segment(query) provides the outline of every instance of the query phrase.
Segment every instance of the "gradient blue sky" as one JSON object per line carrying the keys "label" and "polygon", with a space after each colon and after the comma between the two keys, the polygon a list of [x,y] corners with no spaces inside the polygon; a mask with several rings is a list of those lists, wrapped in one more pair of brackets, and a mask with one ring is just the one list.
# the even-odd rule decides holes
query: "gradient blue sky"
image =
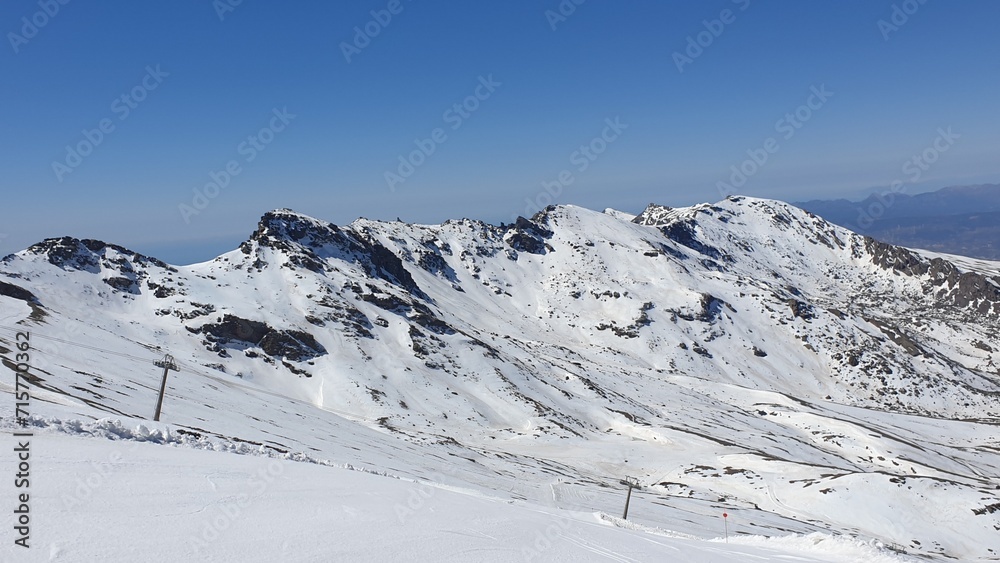
{"label": "gradient blue sky", "polygon": [[[0,91],[3,218],[0,227],[0,255],[15,251],[46,237],[66,235],[104,239],[177,263],[207,260],[245,240],[263,211],[284,206],[340,224],[364,217],[434,223],[465,216],[499,223],[522,213],[543,187],[568,169],[575,179],[554,202],[638,212],[649,201],[676,206],[721,199],[716,185],[770,136],[781,146],[739,192],[794,201],[832,197],[857,197],[900,178],[902,164],[934,143],[938,128],[949,127],[961,137],[910,189],[914,192],[948,185],[1000,181],[1000,34],[1000,2],[926,0],[886,41],[878,24],[906,2],[874,0],[829,2],[720,0],[695,2],[587,0],[553,30],[545,11],[559,9],[559,0],[492,2],[402,0],[400,12],[348,64],[341,49],[389,0],[269,2],[246,0],[220,18],[212,2],[70,1],[15,52],[11,37],[41,9],[37,0],[5,0],[0,6],[0,28],[5,34]],[[406,182],[391,192],[383,176],[437,127],[448,136]],[[51,166],[105,118],[116,127],[61,183]],[[243,171],[199,213],[186,222],[178,209],[232,159]],[[726,8],[735,18],[681,73],[672,56]],[[297,117],[250,163],[238,151],[239,144],[269,124],[273,108],[285,108]],[[807,101],[812,85],[835,93],[789,140],[775,132],[775,122]],[[571,160],[572,153],[602,133],[605,119],[617,117],[629,127],[582,173]],[[480,75],[502,84],[454,131],[443,113],[475,91]],[[123,120],[114,100],[142,83],[147,65],[170,74]]]}

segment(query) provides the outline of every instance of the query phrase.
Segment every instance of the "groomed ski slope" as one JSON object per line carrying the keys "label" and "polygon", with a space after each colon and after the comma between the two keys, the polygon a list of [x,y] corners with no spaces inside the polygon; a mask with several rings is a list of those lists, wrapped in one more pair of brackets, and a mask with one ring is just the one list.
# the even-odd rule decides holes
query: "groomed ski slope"
{"label": "groomed ski slope", "polygon": [[[212,561],[380,562],[391,561],[461,562],[476,561],[618,562],[743,563],[756,561],[889,563],[906,560],[854,540],[821,534],[775,538],[749,536],[700,540],[635,525],[601,513],[577,512],[495,498],[467,491],[341,468],[254,455],[243,455],[158,443],[167,427],[147,423],[131,428],[138,433],[117,441],[46,430],[33,437],[32,533],[28,550],[3,542],[0,560],[13,562]],[[0,442],[5,453],[15,445],[7,427]],[[10,535],[11,511],[4,510],[5,534]],[[731,521],[731,532],[742,524]],[[722,537],[721,517],[716,531]]]}

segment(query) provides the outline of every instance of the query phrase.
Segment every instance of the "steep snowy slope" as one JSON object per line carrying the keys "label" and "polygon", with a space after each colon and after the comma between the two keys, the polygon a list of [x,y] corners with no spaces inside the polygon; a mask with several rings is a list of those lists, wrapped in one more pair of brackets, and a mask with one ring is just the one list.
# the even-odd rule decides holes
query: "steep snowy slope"
{"label": "steep snowy slope", "polygon": [[0,262],[0,352],[10,368],[13,330],[30,330],[36,337],[35,385],[44,399],[37,425],[59,427],[72,419],[149,416],[159,375],[150,362],[168,351],[180,361],[182,372],[173,376],[162,420],[199,435],[234,438],[341,463],[360,463],[406,475],[536,501],[553,495],[564,509],[615,511],[620,501],[617,480],[632,474],[649,486],[650,506],[634,517],[661,528],[703,536],[722,509],[745,512],[746,534],[828,531],[878,538],[912,554],[989,560],[1000,547],[998,434],[1000,267],[980,262],[974,267],[868,240],[780,202],[732,197],[716,204],[674,209],[652,205],[639,216],[564,206],[501,227],[464,219],[434,226],[360,220],[342,228],[286,210],[268,212],[242,247],[207,263],[178,268],[96,240],[49,239]]}

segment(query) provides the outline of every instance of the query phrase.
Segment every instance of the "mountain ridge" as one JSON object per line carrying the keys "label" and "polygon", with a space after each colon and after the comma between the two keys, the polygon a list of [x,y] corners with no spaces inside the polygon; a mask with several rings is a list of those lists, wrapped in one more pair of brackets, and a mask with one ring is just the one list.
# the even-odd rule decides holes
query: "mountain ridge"
{"label": "mountain ridge", "polygon": [[[739,285],[750,279],[779,278],[804,273],[799,279],[785,279],[784,290],[768,290],[798,318],[810,321],[816,314],[821,295],[803,296],[798,286],[815,282],[816,274],[803,251],[821,249],[835,260],[867,261],[882,271],[918,280],[926,309],[946,299],[967,312],[988,315],[1000,312],[1000,278],[964,271],[940,257],[926,259],[911,251],[851,235],[808,213],[801,213],[787,204],[734,196],[724,202],[677,209],[651,205],[631,223],[656,229],[663,237],[637,237],[631,244],[649,246],[642,251],[646,257],[664,256],[682,274],[690,274],[689,262],[708,273],[734,275]],[[420,271],[425,285],[446,281],[453,291],[465,292],[458,272],[463,265],[477,281],[476,259],[493,258],[503,253],[506,261],[517,263],[521,255],[540,257],[555,253],[552,225],[607,215],[566,206],[546,208],[529,220],[522,217],[512,224],[498,227],[479,222],[451,222],[436,226],[420,226],[360,219],[343,228],[285,209],[265,213],[254,233],[238,249],[245,259],[234,267],[263,272],[271,262],[291,270],[300,268],[325,276],[336,273],[341,263],[359,267],[365,279],[380,280],[401,291],[397,293],[352,281],[347,295],[389,312],[404,308],[417,322],[417,329],[455,330],[434,308],[437,304],[414,277]],[[44,255],[49,263],[62,269],[101,273],[101,280],[114,291],[137,296],[150,289],[158,299],[183,294],[182,288],[148,278],[149,268],[170,276],[177,268],[118,246],[95,241],[78,241],[63,237],[36,244],[23,252]],[[650,298],[637,305],[632,319],[617,318],[594,324],[594,329],[632,337],[649,322],[654,303]],[[726,313],[711,310],[713,302],[727,303],[730,314],[736,312],[728,301],[700,291],[690,307],[699,318],[721,319]],[[464,249],[458,263],[450,263],[451,246],[439,239],[443,232],[468,238],[468,230],[487,245]],[[735,236],[730,228],[739,224],[791,234],[783,239],[755,240],[753,235]],[[343,291],[333,295],[327,286],[327,294],[341,314],[356,319],[372,317],[342,303]],[[916,349],[904,330],[886,329],[876,324],[911,355]],[[483,280],[494,295],[511,296],[509,291]],[[420,241],[402,236],[403,230],[420,232]],[[209,263],[219,265],[230,261],[233,251]],[[361,320],[352,329],[369,331],[370,321]],[[687,313],[673,312],[672,319],[687,318]],[[759,350],[762,343],[751,343],[744,347]],[[568,248],[579,247],[579,241],[571,241]],[[465,319],[468,327],[474,327],[475,320]],[[798,263],[778,264],[794,258]],[[9,264],[17,255],[3,259]],[[322,315],[304,315],[321,320]]]}
{"label": "mountain ridge", "polygon": [[[1000,524],[991,512],[973,513],[994,502],[999,462],[991,432],[1000,414],[999,264],[984,261],[969,265],[876,242],[785,203],[739,196],[686,208],[651,205],[638,216],[557,205],[499,227],[466,219],[431,226],[360,219],[341,227],[288,210],[266,212],[244,244],[206,263],[177,267],[98,241],[52,238],[0,260],[0,321],[106,349],[111,341],[132,356],[167,350],[200,379],[182,383],[194,398],[173,396],[164,413],[189,432],[228,432],[245,440],[350,456],[334,440],[263,424],[277,413],[220,414],[209,403],[230,401],[229,384],[292,398],[303,420],[339,415],[436,456],[476,459],[460,479],[487,488],[490,468],[504,475],[543,475],[548,464],[590,486],[601,476],[637,473],[672,503],[699,512],[723,491],[770,526],[802,528],[804,520],[822,521],[827,529],[847,532],[861,491],[908,505],[916,501],[896,490],[898,481],[929,495],[953,495],[964,503],[954,525],[935,530],[929,515],[900,528],[881,522],[866,523],[860,530],[920,554],[985,554],[989,540],[969,549],[961,538]],[[70,359],[52,351],[55,361],[37,376],[65,416],[142,415],[147,384],[130,370],[100,366],[97,352]],[[818,503],[833,515],[822,516],[808,506]],[[434,462],[413,460],[415,471]],[[789,501],[775,503],[775,489]]]}

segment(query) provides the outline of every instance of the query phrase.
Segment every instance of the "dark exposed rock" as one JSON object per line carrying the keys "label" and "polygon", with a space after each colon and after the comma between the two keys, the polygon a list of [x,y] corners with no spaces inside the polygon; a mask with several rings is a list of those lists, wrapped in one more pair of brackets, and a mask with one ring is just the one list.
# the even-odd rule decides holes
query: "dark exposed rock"
{"label": "dark exposed rock", "polygon": [[815,314],[812,306],[802,301],[795,299],[788,299],[786,302],[790,309],[794,317],[808,321],[815,318]]}
{"label": "dark exposed rock", "polygon": [[860,362],[863,352],[859,350],[854,350],[849,352],[847,356],[848,364],[853,367],[856,367],[860,365]]}
{"label": "dark exposed rock", "polygon": [[27,251],[39,255],[44,254],[50,263],[62,269],[98,272],[102,261],[107,255],[110,249],[122,255],[115,263],[119,264],[123,270],[131,271],[132,267],[128,260],[143,266],[151,265],[173,271],[177,271],[160,260],[139,254],[120,246],[92,239],[78,239],[71,237],[63,237],[46,239],[29,247]]}
{"label": "dark exposed rock", "polygon": [[283,366],[294,374],[307,377],[308,378],[312,377],[312,374],[307,371],[303,369],[298,368],[286,361],[282,361],[282,366]]}
{"label": "dark exposed rock", "polygon": [[326,352],[312,335],[303,331],[291,330],[281,331],[269,330],[261,340],[259,345],[264,352],[273,357],[283,357],[293,361],[302,361],[321,355]]}
{"label": "dark exposed rock", "polygon": [[990,353],[994,352],[994,348],[984,342],[975,339],[972,343],[973,346],[979,349]]}
{"label": "dark exposed rock", "polygon": [[699,301],[701,309],[697,317],[698,320],[705,322],[714,322],[721,314],[723,307],[731,308],[726,302],[707,293],[702,293]]}
{"label": "dark exposed rock", "polygon": [[422,359],[426,357],[429,353],[429,351],[422,343],[425,337],[425,335],[418,329],[412,325],[409,328],[409,335],[411,339],[411,347],[416,357]]}
{"label": "dark exposed rock", "polygon": [[104,279],[102,281],[113,288],[113,289],[134,295],[138,295],[140,292],[139,286],[135,280],[127,277],[118,276]]}
{"label": "dark exposed rock", "polygon": [[897,327],[878,319],[862,317],[868,322],[880,329],[891,341],[900,346],[913,356],[928,355],[922,348],[904,332]]}
{"label": "dark exposed rock", "polygon": [[38,303],[38,300],[33,293],[28,290],[16,285],[1,281],[0,282],[0,295],[9,297],[27,302],[31,302]]}
{"label": "dark exposed rock", "polygon": [[655,226],[663,224],[667,221],[666,216],[673,210],[671,207],[650,203],[644,210],[644,211],[635,217],[632,222],[640,225],[651,226]]}
{"label": "dark exposed rock", "polygon": [[446,261],[443,256],[444,254],[451,255],[451,250],[449,245],[445,243],[441,244],[440,246],[433,241],[423,241],[422,248],[419,252],[419,256],[416,263],[423,269],[433,274],[441,276],[453,282],[458,282],[458,277],[455,271]]}
{"label": "dark exposed rock", "polygon": [[508,245],[515,250],[532,254],[544,254],[552,249],[545,241],[553,236],[553,232],[523,217],[518,217],[514,224],[508,227],[509,234],[505,239]]}
{"label": "dark exposed rock", "polygon": [[[267,212],[259,221],[257,230],[241,246],[241,251],[250,256],[254,251],[254,245],[283,251],[289,266],[301,267],[316,272],[324,271],[326,258],[333,258],[355,263],[361,266],[369,276],[387,281],[421,297],[425,296],[404,266],[402,260],[382,244],[362,233],[340,228],[332,224],[315,220],[285,209]],[[254,266],[262,267],[263,263]]]}
{"label": "dark exposed rock", "polygon": [[695,343],[691,349],[696,353],[700,355],[704,356],[708,358],[712,358],[713,356],[708,350],[699,344]]}
{"label": "dark exposed rock", "polygon": [[177,289],[172,287],[161,285],[151,281],[147,281],[147,288],[148,288],[154,291],[154,296],[157,298],[165,298],[177,294]]}
{"label": "dark exposed rock", "polygon": [[679,244],[695,251],[714,260],[721,260],[725,262],[733,262],[732,258],[713,247],[706,245],[698,240],[693,221],[683,220],[678,220],[660,227],[660,231],[667,237]]}
{"label": "dark exposed rock", "polygon": [[45,254],[50,263],[60,268],[86,271],[97,272],[99,262],[96,256],[91,252],[77,239],[69,237],[47,239],[28,248],[27,250],[36,254]]}
{"label": "dark exposed rock", "polygon": [[885,269],[889,269],[912,276],[920,276],[928,272],[930,264],[919,257],[916,253],[904,248],[883,243],[869,237],[865,237],[864,242],[868,253],[871,257],[872,262]]}
{"label": "dark exposed rock", "polygon": [[361,299],[365,301],[373,304],[387,311],[397,313],[408,311],[410,308],[410,302],[394,295],[381,293],[366,293],[361,295]]}
{"label": "dark exposed rock", "polygon": [[668,255],[678,260],[686,260],[689,258],[686,254],[675,248],[669,245],[660,243],[657,246],[663,254]]}
{"label": "dark exposed rock", "polygon": [[652,321],[647,312],[654,308],[654,304],[651,302],[645,302],[641,307],[639,315],[633,322],[634,327],[638,328],[650,325]]}
{"label": "dark exposed rock", "polygon": [[193,302],[190,305],[194,308],[189,311],[184,311],[178,308],[173,310],[173,313],[179,318],[183,320],[190,320],[198,317],[205,316],[214,312],[215,312],[215,306],[210,304],[204,304]]}
{"label": "dark exposed rock", "polygon": [[930,280],[925,290],[940,299],[949,301],[957,306],[969,308],[983,315],[1000,314],[1000,278],[987,276],[974,272],[960,272],[954,264],[940,258],[927,260],[907,249],[883,243],[869,237],[864,237],[865,247],[873,263],[885,269],[895,271],[908,276],[917,277],[927,276]]}
{"label": "dark exposed rock", "polygon": [[638,329],[635,325],[631,325],[623,327],[619,326],[613,321],[610,323],[601,323],[596,326],[597,331],[611,330],[616,336],[624,338],[635,338],[639,336]]}
{"label": "dark exposed rock", "polygon": [[[447,272],[451,269],[440,254],[432,251],[421,253],[417,261],[417,264],[426,271],[436,274],[441,274]],[[454,277],[453,269],[450,277]]]}
{"label": "dark exposed rock", "polygon": [[544,242],[523,233],[514,233],[507,239],[507,243],[514,249],[522,252],[526,252],[532,254],[544,254],[546,250],[546,246]]}
{"label": "dark exposed rock", "polygon": [[266,323],[241,318],[234,315],[226,314],[220,322],[216,323],[203,325],[198,331],[215,337],[219,339],[241,341],[255,345],[259,343],[269,331],[273,330]]}
{"label": "dark exposed rock", "polygon": [[[442,320],[427,306],[417,300],[405,300],[392,294],[375,293],[361,294],[362,300],[372,303],[385,310],[405,317],[419,325],[437,334],[455,334],[454,329]],[[369,323],[368,328],[372,328]]]}
{"label": "dark exposed rock", "polygon": [[219,322],[206,324],[196,329],[188,328],[189,331],[205,334],[209,342],[225,346],[231,345],[258,346],[268,355],[275,358],[281,357],[294,361],[301,361],[317,357],[327,353],[311,334],[296,330],[276,330],[265,323],[241,318],[227,313]]}
{"label": "dark exposed rock", "polygon": [[415,312],[410,318],[413,321],[431,331],[438,334],[454,334],[455,330],[449,325],[438,317],[428,308],[419,302],[415,302],[413,307]]}
{"label": "dark exposed rock", "polygon": [[343,327],[345,335],[372,339],[374,336],[371,332],[373,325],[364,313],[347,303],[338,302],[326,296],[317,304],[330,308],[331,312],[325,314],[323,318],[308,315],[305,320],[317,326],[325,326],[324,320],[339,322]]}
{"label": "dark exposed rock", "polygon": [[370,245],[370,262],[367,268],[369,275],[383,279],[418,294],[422,294],[409,272],[405,268],[401,259],[379,243],[375,242]]}
{"label": "dark exposed rock", "polygon": [[975,509],[971,509],[975,515],[980,515],[991,514],[996,512],[1000,512],[1000,503],[992,503],[994,504],[987,505],[981,508]]}

